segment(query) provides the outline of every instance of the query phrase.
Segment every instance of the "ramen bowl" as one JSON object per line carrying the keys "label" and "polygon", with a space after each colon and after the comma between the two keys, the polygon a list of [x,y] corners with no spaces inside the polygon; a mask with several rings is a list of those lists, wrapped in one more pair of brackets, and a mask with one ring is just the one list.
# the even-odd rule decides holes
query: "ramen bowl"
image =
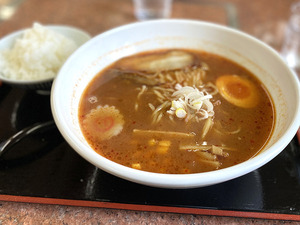
{"label": "ramen bowl", "polygon": [[[115,176],[144,185],[163,188],[193,188],[211,185],[230,180],[244,175],[266,164],[280,153],[289,143],[295,135],[300,123],[299,102],[299,84],[296,74],[288,68],[277,52],[262,42],[242,32],[218,25],[210,23],[188,20],[158,20],[129,24],[103,33],[90,40],[73,53],[63,66],[55,80],[51,92],[51,105],[54,118],[58,128],[66,140],[79,155],[97,167]],[[225,57],[243,66],[254,74],[268,89],[275,106],[276,118],[274,129],[268,142],[259,154],[246,161],[230,167],[209,172],[189,174],[167,174],[147,172],[127,167],[114,162],[98,154],[90,147],[81,130],[78,116],[80,99],[86,87],[96,74],[120,58],[142,52],[160,49],[175,49],[192,49],[205,51]]]}

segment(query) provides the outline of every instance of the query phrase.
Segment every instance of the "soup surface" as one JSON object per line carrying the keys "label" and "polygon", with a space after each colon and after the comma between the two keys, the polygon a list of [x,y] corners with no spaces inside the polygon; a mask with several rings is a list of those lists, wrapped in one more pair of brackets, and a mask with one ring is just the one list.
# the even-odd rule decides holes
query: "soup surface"
{"label": "soup surface", "polygon": [[79,119],[81,128],[87,141],[96,152],[109,159],[120,164],[137,169],[160,173],[179,174],[204,172],[228,167],[244,161],[256,155],[267,142],[272,132],[275,114],[273,104],[266,89],[254,75],[241,66],[225,58],[205,52],[180,49],[173,49],[142,53],[121,59],[99,73],[90,83],[82,96],[79,109]]}

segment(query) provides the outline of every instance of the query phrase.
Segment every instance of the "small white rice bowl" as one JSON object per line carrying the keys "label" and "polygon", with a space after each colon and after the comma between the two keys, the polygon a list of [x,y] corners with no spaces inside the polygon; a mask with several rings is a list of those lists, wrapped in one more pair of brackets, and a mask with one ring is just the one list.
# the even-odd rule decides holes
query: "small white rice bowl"
{"label": "small white rice bowl", "polygon": [[[266,164],[280,153],[289,143],[295,135],[300,123],[300,91],[298,78],[294,72],[289,69],[276,51],[260,41],[242,32],[222,26],[203,22],[187,20],[157,20],[131,24],[117,28],[96,36],[81,47],[68,59],[61,69],[53,84],[51,92],[51,106],[54,118],[58,128],[66,140],[81,156],[94,165],[107,172],[124,179],[134,182],[155,187],[172,188],[195,188],[215,184],[233,179],[248,173]],[[262,81],[269,91],[274,103],[277,116],[273,133],[268,143],[261,153],[247,161],[231,167],[209,172],[190,174],[163,174],[146,172],[123,166],[107,159],[98,154],[89,146],[80,129],[78,115],[79,102],[84,89],[98,72],[122,57],[146,51],[160,49],[170,49],[172,48],[182,48],[202,50],[223,56],[243,66],[254,74]]]}
{"label": "small white rice bowl", "polygon": [[90,39],[90,36],[84,32],[74,28],[63,26],[44,26],[38,23],[34,23],[32,27],[21,31],[16,32],[5,37],[0,40],[0,80],[13,84],[29,85],[50,82],[55,78],[59,70],[68,57],[81,45],[85,42]]}

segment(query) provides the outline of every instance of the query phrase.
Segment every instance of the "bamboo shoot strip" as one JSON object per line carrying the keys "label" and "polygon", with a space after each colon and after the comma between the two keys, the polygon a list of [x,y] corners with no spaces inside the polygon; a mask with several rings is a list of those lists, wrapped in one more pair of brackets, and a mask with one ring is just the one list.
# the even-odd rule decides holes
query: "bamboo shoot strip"
{"label": "bamboo shoot strip", "polygon": [[198,160],[200,161],[215,168],[216,169],[218,169],[221,165],[222,164],[218,161],[214,161],[201,159],[202,160]]}
{"label": "bamboo shoot strip", "polygon": [[208,152],[198,151],[194,152],[203,159],[208,160],[209,160],[213,161],[217,159],[216,155],[214,155]]}
{"label": "bamboo shoot strip", "polygon": [[165,131],[149,130],[144,130],[134,129],[133,132],[133,134],[140,135],[157,135],[161,136],[176,137],[182,137],[191,138],[195,137],[195,134],[191,133],[174,132],[169,131]]}
{"label": "bamboo shoot strip", "polygon": [[210,145],[182,145],[178,147],[180,148],[178,149],[183,150],[199,150],[203,151],[211,149],[213,147]]}

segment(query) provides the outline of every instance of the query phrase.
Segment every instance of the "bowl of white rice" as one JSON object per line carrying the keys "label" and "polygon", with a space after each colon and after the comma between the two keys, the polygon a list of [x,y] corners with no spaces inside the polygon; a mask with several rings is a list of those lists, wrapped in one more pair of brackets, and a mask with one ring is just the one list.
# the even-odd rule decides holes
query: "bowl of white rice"
{"label": "bowl of white rice", "polygon": [[69,56],[80,46],[90,39],[92,37],[86,32],[74,27],[58,25],[50,25],[44,26],[38,23],[34,23],[33,27],[14,32],[0,39],[0,80],[11,85],[29,89],[46,90],[50,89],[53,80],[56,76],[61,67]]}

